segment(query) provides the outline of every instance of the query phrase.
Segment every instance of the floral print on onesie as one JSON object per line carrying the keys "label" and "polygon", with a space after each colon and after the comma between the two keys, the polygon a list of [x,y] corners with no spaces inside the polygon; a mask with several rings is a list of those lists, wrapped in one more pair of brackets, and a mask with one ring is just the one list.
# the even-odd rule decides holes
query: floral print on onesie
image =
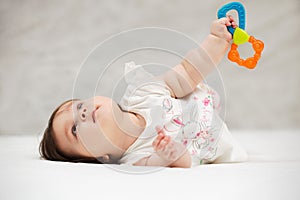
{"label": "floral print on onesie", "polygon": [[188,96],[182,99],[176,99],[169,97],[165,98],[162,103],[165,113],[163,117],[164,119],[164,129],[166,134],[170,135],[175,139],[185,145],[191,154],[195,164],[201,164],[206,161],[213,160],[217,150],[217,144],[219,137],[222,124],[217,116],[215,109],[220,107],[219,99],[216,92],[204,84],[200,84],[194,92]]}

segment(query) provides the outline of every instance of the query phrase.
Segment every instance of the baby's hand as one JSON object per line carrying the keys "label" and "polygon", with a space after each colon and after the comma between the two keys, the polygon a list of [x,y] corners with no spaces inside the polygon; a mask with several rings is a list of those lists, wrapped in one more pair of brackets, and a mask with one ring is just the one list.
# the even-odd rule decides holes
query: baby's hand
{"label": "baby's hand", "polygon": [[162,128],[157,127],[156,130],[158,134],[157,138],[153,141],[152,145],[157,154],[163,159],[170,163],[175,161],[183,155],[185,151],[185,147],[181,144],[172,140],[170,136],[165,135],[165,134]]}
{"label": "baby's hand", "polygon": [[222,18],[219,19],[214,21],[211,26],[211,34],[212,34],[220,38],[227,40],[228,42],[231,41],[232,37],[231,33],[227,30],[227,26],[233,26],[234,29],[235,27],[236,29],[237,25],[232,16],[229,15],[229,16]]}

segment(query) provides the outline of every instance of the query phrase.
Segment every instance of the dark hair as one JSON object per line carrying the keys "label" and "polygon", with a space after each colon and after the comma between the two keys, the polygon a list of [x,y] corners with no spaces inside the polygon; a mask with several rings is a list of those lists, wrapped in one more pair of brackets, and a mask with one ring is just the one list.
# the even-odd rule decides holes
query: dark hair
{"label": "dark hair", "polygon": [[39,148],[39,152],[42,158],[49,160],[56,161],[74,162],[95,163],[102,164],[102,162],[97,159],[98,158],[92,157],[76,157],[68,155],[59,150],[58,146],[55,141],[53,133],[53,121],[57,113],[60,109],[61,107],[67,103],[72,101],[76,101],[78,99],[72,99],[64,102],[55,109],[50,117],[49,122],[48,120],[48,125],[44,132],[43,137],[40,143]]}

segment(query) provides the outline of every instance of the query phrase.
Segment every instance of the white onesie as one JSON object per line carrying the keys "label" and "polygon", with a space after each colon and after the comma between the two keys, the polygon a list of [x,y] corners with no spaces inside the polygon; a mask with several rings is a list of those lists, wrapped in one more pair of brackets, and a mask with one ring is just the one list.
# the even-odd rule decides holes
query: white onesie
{"label": "white onesie", "polygon": [[125,63],[125,81],[129,84],[126,91],[120,102],[121,109],[140,114],[146,120],[146,127],[137,140],[129,147],[120,160],[120,164],[133,164],[143,158],[151,155],[154,151],[152,144],[157,135],[155,128],[158,125],[164,128],[165,133],[170,136],[175,140],[186,146],[192,157],[192,166],[207,163],[240,162],[247,160],[247,154],[232,136],[227,127],[215,111],[219,104],[217,97],[216,92],[204,84],[199,84],[194,92],[180,99],[173,98],[165,83],[157,79],[151,74],[138,65],[133,62]]}

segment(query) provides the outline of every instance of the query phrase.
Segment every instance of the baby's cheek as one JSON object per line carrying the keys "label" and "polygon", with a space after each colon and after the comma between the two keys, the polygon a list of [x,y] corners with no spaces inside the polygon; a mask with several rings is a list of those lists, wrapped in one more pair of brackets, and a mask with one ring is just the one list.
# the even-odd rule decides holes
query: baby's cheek
{"label": "baby's cheek", "polygon": [[99,127],[100,125],[104,127],[104,126],[113,122],[117,120],[117,114],[112,113],[112,111],[110,107],[101,107],[101,109],[100,107],[96,113],[95,120],[97,121],[94,123],[98,124]]}
{"label": "baby's cheek", "polygon": [[98,124],[92,123],[82,123],[79,128],[79,135],[82,137],[96,137],[96,135],[97,135],[101,132],[101,128]]}
{"label": "baby's cheek", "polygon": [[102,151],[101,146],[103,139],[103,134],[102,136],[101,130],[97,125],[93,124],[84,124],[80,127],[79,134],[79,139],[82,144],[87,150],[89,152],[94,156],[96,155],[100,155],[100,154]]}

